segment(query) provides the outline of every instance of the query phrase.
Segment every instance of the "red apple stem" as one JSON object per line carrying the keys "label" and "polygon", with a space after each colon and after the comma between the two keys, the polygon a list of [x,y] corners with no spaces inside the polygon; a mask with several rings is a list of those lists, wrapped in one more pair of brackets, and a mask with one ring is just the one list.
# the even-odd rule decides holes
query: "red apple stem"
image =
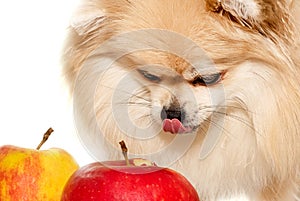
{"label": "red apple stem", "polygon": [[47,141],[49,137],[54,130],[51,128],[50,128],[44,133],[43,138],[39,145],[37,146],[36,150],[39,150],[43,144]]}
{"label": "red apple stem", "polygon": [[124,141],[123,140],[118,143],[120,144],[122,151],[123,155],[125,159],[126,165],[129,166],[130,166],[130,164],[128,156],[128,150]]}

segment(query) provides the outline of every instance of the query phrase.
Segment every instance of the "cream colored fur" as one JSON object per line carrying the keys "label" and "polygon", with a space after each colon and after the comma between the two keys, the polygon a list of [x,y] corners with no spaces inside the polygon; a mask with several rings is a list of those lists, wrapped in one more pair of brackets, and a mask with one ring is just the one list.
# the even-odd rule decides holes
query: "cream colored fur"
{"label": "cream colored fur", "polygon": [[[74,17],[64,57],[65,73],[74,97],[74,107],[77,126],[84,144],[99,159],[115,159],[121,157],[118,148],[118,141],[125,140],[132,155],[150,158],[162,165],[171,166],[186,176],[196,187],[202,201],[212,201],[222,197],[229,197],[236,194],[244,193],[253,201],[292,201],[299,200],[300,182],[300,131],[299,26],[299,1],[268,0],[128,0],[85,0]],[[174,101],[174,95],[186,112],[190,124],[199,126],[198,130],[191,134],[172,135],[161,130],[160,110]],[[191,82],[196,70],[204,73],[222,72],[222,80],[212,86],[194,86]],[[163,79],[158,84],[144,78],[135,70],[144,68]],[[204,52],[194,50],[189,44],[194,44]],[[190,64],[198,63],[200,67],[196,67]],[[215,67],[206,69],[211,63]],[[104,149],[107,156],[101,156]]]}

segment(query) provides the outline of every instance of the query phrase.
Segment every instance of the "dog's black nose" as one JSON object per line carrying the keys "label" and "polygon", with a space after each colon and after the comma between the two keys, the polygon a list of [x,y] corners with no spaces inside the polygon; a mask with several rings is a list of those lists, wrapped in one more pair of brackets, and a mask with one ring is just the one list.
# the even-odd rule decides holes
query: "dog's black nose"
{"label": "dog's black nose", "polygon": [[181,108],[175,107],[177,108],[171,107],[168,108],[164,107],[163,108],[161,112],[161,118],[162,120],[167,119],[177,119],[181,122],[184,121],[185,117],[185,113]]}

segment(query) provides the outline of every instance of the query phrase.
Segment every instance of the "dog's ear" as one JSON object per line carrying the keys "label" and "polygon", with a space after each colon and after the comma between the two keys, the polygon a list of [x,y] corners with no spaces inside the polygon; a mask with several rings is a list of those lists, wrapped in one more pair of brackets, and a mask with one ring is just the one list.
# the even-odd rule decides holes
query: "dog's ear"
{"label": "dog's ear", "polygon": [[207,5],[208,9],[209,9],[214,12],[221,12],[225,11],[229,13],[236,18],[243,19],[241,20],[251,21],[259,17],[260,13],[260,7],[258,3],[254,0],[206,0]]}
{"label": "dog's ear", "polygon": [[207,5],[208,10],[214,12],[219,13],[228,18],[228,19],[251,29],[255,29],[262,34],[272,38],[276,35],[276,36],[280,36],[285,37],[289,35],[291,31],[290,23],[291,23],[289,12],[289,7],[293,0],[205,0]]}
{"label": "dog's ear", "polygon": [[83,35],[92,31],[98,26],[93,26],[96,24],[101,24],[101,23],[106,17],[106,15],[103,9],[98,8],[94,5],[82,5],[84,6],[79,6],[79,8],[73,15],[71,19],[70,26],[76,31],[78,35]]}
{"label": "dog's ear", "polygon": [[100,0],[102,1],[96,0],[91,0],[86,2],[85,3],[84,1],[82,5],[79,5],[79,8],[74,14],[71,21],[71,27],[76,31],[78,35],[83,35],[89,33],[95,29],[95,28],[99,28],[103,23],[101,23],[107,19],[114,19],[118,18],[118,15],[126,10],[127,6],[131,4],[131,0]]}

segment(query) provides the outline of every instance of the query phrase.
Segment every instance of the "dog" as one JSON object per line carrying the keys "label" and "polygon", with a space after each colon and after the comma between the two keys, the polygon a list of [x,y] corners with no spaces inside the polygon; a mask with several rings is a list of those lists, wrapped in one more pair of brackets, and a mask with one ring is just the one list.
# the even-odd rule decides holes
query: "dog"
{"label": "dog", "polygon": [[300,100],[299,23],[300,2],[296,0],[171,0],[85,0],[74,14],[64,52],[63,58],[64,72],[73,97],[75,122],[81,139],[88,151],[98,159],[119,159],[121,154],[118,148],[118,142],[123,139],[127,144],[131,156],[151,159],[159,165],[174,168],[188,178],[198,191],[201,200],[210,201],[242,194],[247,195],[250,200],[265,201],[299,201],[300,181]]}

